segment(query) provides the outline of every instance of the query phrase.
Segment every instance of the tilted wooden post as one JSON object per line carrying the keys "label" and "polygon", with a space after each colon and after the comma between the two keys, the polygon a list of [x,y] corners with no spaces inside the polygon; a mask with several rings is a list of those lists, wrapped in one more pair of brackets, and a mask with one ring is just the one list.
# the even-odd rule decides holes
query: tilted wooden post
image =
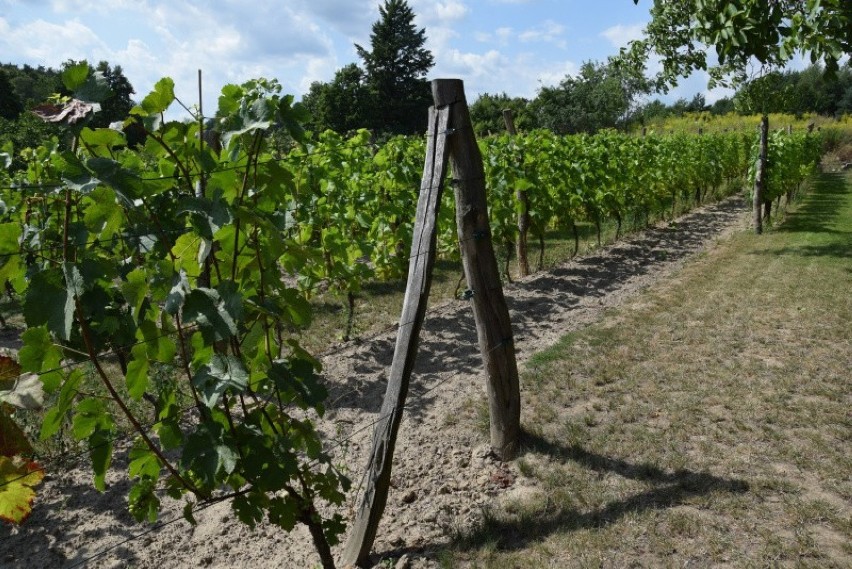
{"label": "tilted wooden post", "polygon": [[483,162],[476,141],[464,93],[463,81],[454,79],[432,80],[433,101],[437,108],[450,108],[450,124],[454,134],[448,138],[451,167],[455,189],[458,234],[462,252],[463,265],[471,297],[479,345],[485,367],[490,416],[490,446],[501,460],[510,460],[517,453],[520,430],[520,399],[518,374],[512,328],[492,244],[487,205]]}
{"label": "tilted wooden post", "polygon": [[[527,245],[530,222],[529,213],[529,200],[526,190],[518,189],[516,192],[516,198],[520,206],[518,216],[517,224],[519,233],[516,248],[518,260],[520,277],[526,277],[531,273],[528,257],[528,247]],[[514,136],[516,135],[513,113],[511,109],[506,109],[502,111],[504,120],[509,135]],[[518,159],[523,162],[524,158],[522,154]]]}
{"label": "tilted wooden post", "polygon": [[768,142],[768,115],[761,116],[760,128],[759,155],[755,179],[753,197],[753,217],[755,232],[757,234],[761,234],[763,230],[762,216],[763,214],[763,196],[766,188],[767,166]]}
{"label": "tilted wooden post", "polygon": [[518,445],[520,412],[519,382],[511,326],[491,241],[481,155],[476,144],[461,80],[435,80],[432,85],[435,106],[430,109],[427,154],[417,211],[407,286],[394,355],[384,401],[374,432],[371,453],[364,477],[364,492],[359,502],[351,530],[340,559],[342,566],[362,565],[367,562],[387,500],[390,483],[393,453],[417,350],[418,338],[425,315],[435,256],[436,226],[444,178],[448,162],[453,166],[458,229],[466,277],[471,291],[480,349],[485,365],[491,417],[491,447],[505,461],[516,455]]}
{"label": "tilted wooden post", "polygon": [[384,400],[374,432],[371,453],[365,474],[364,489],[349,536],[340,559],[342,566],[360,565],[367,561],[387,500],[390,483],[393,454],[399,426],[405,405],[410,379],[416,356],[420,331],[425,317],[434,264],[437,234],[436,227],[447,163],[447,140],[449,109],[436,109],[432,107],[429,113],[427,152],[418,203],[407,285],[394,354]]}

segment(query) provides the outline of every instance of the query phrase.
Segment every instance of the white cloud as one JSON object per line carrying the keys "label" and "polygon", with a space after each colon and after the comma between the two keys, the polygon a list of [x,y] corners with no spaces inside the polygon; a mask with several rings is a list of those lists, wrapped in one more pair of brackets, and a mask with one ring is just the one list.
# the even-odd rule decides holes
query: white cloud
{"label": "white cloud", "polygon": [[644,34],[644,24],[622,25],[621,24],[605,29],[600,35],[608,40],[616,48],[620,48],[627,45],[631,41],[637,40],[642,38]]}
{"label": "white cloud", "polygon": [[566,27],[552,20],[548,20],[539,26],[525,30],[518,35],[518,39],[522,42],[542,42],[554,44],[563,49],[568,45],[564,38]]}

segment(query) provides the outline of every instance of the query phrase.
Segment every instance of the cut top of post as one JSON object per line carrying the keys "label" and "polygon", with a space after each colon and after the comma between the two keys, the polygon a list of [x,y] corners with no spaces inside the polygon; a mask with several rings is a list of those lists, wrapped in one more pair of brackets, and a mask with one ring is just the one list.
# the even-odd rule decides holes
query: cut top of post
{"label": "cut top of post", "polygon": [[431,83],[433,97],[433,101],[436,107],[442,107],[459,102],[466,102],[464,91],[464,84],[462,80],[458,79],[434,79]]}

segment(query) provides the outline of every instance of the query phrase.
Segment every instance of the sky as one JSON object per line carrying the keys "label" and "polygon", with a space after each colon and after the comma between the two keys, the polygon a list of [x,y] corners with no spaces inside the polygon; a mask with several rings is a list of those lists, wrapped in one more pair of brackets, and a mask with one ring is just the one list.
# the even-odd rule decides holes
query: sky
{"label": "sky", "polygon": [[[356,43],[368,48],[371,25],[379,19],[380,0],[173,0],[169,2],[156,0],[0,0],[0,62],[59,68],[68,58],[120,65],[136,91],[134,99],[141,100],[161,77],[170,76],[175,82],[177,95],[186,106],[198,105],[198,69],[202,70],[204,114],[215,103],[222,86],[259,77],[277,78],[285,90],[300,99],[314,81],[331,81],[336,70],[352,62],[361,63],[354,48]],[[461,78],[469,101],[486,92],[533,98],[541,87],[555,85],[567,75],[574,75],[585,60],[603,61],[632,39],[639,38],[648,19],[651,0],[640,0],[637,7],[632,0],[409,0],[418,27],[426,28],[427,45],[436,60],[428,78]],[[708,92],[706,74],[685,80],[662,99],[669,102],[703,92],[709,104],[730,93],[724,90]]]}

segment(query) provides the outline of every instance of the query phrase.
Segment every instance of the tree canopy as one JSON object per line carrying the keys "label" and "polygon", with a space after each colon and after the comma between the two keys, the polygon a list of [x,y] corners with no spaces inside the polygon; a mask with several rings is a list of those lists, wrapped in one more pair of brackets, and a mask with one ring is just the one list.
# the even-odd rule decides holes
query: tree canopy
{"label": "tree canopy", "polygon": [[623,126],[633,109],[638,95],[647,91],[647,84],[643,77],[627,68],[615,66],[611,61],[605,63],[595,62],[585,62],[576,76],[568,76],[556,87],[543,87],[531,105],[538,124],[560,134],[592,133],[604,128],[615,128]]}
{"label": "tree canopy", "polygon": [[[750,64],[755,62],[765,70],[778,69],[798,54],[808,54],[814,63],[821,61],[829,74],[836,72],[843,56],[852,53],[852,1],[839,0],[653,0],[650,22],[646,28],[646,37],[631,43],[630,47],[622,51],[621,60],[643,68],[650,54],[654,53],[661,57],[662,69],[655,79],[656,88],[663,90],[697,70],[707,70],[712,84],[736,84],[746,81]],[[718,64],[708,57],[708,47],[713,48]]]}
{"label": "tree canopy", "polygon": [[426,40],[425,29],[417,29],[414,23],[415,14],[405,0],[387,0],[379,7],[380,19],[373,24],[369,49],[356,44],[355,48],[363,61],[363,69],[353,62],[338,71],[330,83],[315,82],[302,100],[313,116],[309,126],[316,130],[332,130],[344,132],[360,128],[370,128],[380,133],[411,134],[424,131],[427,123],[427,110],[431,103],[431,91],[425,76],[435,63],[432,53],[424,47]]}

